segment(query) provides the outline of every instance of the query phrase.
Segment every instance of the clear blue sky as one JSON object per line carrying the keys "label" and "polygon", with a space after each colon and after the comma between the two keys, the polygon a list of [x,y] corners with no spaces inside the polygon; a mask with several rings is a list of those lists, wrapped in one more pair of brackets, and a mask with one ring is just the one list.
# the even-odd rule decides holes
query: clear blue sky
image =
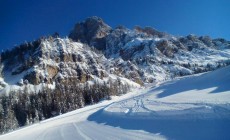
{"label": "clear blue sky", "polygon": [[55,32],[59,32],[61,36],[67,36],[69,32],[73,27],[76,22],[83,20],[87,17],[94,16],[98,16],[104,19],[104,21],[114,28],[118,25],[123,25],[129,28],[133,28],[134,25],[147,26],[151,26],[161,31],[164,31],[176,35],[185,35],[189,34],[204,35],[209,35],[214,38],[222,37],[230,41],[230,0],[0,0],[0,49],[12,48],[16,44],[21,44],[26,40],[31,41],[45,35],[50,35]]}

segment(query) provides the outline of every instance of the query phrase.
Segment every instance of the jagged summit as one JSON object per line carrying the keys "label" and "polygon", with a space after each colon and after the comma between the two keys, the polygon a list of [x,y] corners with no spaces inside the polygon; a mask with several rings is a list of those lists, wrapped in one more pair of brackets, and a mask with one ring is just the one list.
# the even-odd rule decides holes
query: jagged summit
{"label": "jagged summit", "polygon": [[72,31],[70,32],[69,37],[70,38],[76,41],[80,41],[80,42],[89,44],[90,46],[94,46],[95,48],[100,49],[100,50],[105,48],[105,36],[107,36],[111,30],[112,28],[104,22],[101,18],[94,16],[86,19],[85,21],[77,23]]}

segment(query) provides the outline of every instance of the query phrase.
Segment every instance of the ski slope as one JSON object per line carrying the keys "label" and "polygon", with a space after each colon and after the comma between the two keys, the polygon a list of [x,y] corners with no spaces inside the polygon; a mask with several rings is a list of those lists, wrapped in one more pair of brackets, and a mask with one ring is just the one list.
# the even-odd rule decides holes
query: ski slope
{"label": "ski slope", "polygon": [[89,121],[88,118],[91,115],[104,108],[108,105],[118,101],[127,99],[137,95],[143,94],[144,90],[140,92],[138,90],[134,92],[124,95],[120,97],[113,97],[113,99],[109,101],[104,101],[100,103],[95,105],[89,106],[55,117],[27,127],[22,128],[16,131],[0,136],[0,140],[58,140],[84,140],[99,139],[97,140],[106,139],[125,139],[130,140],[141,139],[143,138],[148,140],[155,138],[160,140],[164,138],[158,134],[153,134],[138,130],[128,130],[120,128],[109,126],[104,124],[100,124],[94,121]]}
{"label": "ski slope", "polygon": [[128,139],[132,140],[147,139],[154,139],[158,140],[162,139],[191,140],[201,140],[205,139],[214,140],[230,140],[230,134],[229,132],[230,128],[230,68],[229,66],[215,71],[193,76],[185,77],[166,82],[160,85],[154,87],[143,89],[137,89],[132,92],[120,97],[113,97],[113,99],[109,101],[104,101],[98,104],[90,106],[46,120],[28,127],[22,128],[16,131],[0,136],[0,140],[56,140],[60,140],[87,139],[85,140],[96,139],[100,140],[107,139]]}
{"label": "ski slope", "polygon": [[126,117],[130,117],[134,116],[135,118],[142,115],[146,117],[153,118],[162,119],[162,117],[168,116],[168,119],[172,119],[174,115],[177,120],[179,116],[183,119],[194,119],[194,114],[198,118],[202,119],[211,118],[228,118],[230,114],[229,115],[230,99],[230,67],[226,67],[213,72],[206,73],[193,76],[184,77],[182,78],[167,82],[157,87],[150,90],[145,94],[135,97],[131,99],[112,104],[104,109],[104,113],[122,115]]}

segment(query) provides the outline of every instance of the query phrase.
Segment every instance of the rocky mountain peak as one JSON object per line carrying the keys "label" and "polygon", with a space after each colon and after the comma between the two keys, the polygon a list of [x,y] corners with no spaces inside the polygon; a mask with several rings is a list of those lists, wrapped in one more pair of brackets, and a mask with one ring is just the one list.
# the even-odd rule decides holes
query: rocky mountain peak
{"label": "rocky mountain peak", "polygon": [[23,44],[9,51],[1,52],[0,76],[0,93],[14,85],[18,84],[23,87],[23,80],[27,84],[38,86],[44,84],[55,85],[55,83],[67,83],[71,81],[76,81],[80,83],[99,81],[102,83],[111,79],[115,79],[119,78],[129,82],[142,85],[146,83],[153,83],[171,79],[175,77],[193,74],[216,69],[230,64],[230,42],[223,39],[213,39],[207,36],[201,36],[191,35],[178,37],[157,30],[151,27],[136,27],[132,30],[123,26],[119,26],[113,29],[108,25],[99,17],[90,17],[83,21],[76,24],[74,28],[71,32],[68,38],[60,38],[58,34],[40,39],[36,41]]}
{"label": "rocky mountain peak", "polygon": [[88,45],[93,46],[96,48],[100,50],[105,49],[105,38],[109,33],[111,31],[111,27],[104,22],[101,18],[94,16],[86,19],[85,21],[77,23],[72,31],[70,32],[69,37],[75,41],[81,41],[79,42],[90,44]]}

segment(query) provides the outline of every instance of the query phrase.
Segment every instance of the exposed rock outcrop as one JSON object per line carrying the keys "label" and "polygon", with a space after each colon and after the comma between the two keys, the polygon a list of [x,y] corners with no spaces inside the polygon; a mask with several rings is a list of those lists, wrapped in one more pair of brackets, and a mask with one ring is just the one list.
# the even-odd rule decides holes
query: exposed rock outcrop
{"label": "exposed rock outcrop", "polygon": [[100,18],[95,16],[93,17],[88,18],[83,22],[77,23],[74,28],[69,35],[69,38],[73,39],[75,41],[81,41],[79,42],[90,44],[88,45],[93,46],[98,49],[101,50],[105,49],[106,45],[105,38],[109,33],[111,31],[111,27],[104,23],[104,21]]}
{"label": "exposed rock outcrop", "polygon": [[161,37],[161,38],[165,36],[166,34],[166,33],[158,31],[155,29],[151,27],[146,27],[142,28],[139,26],[135,26],[135,28],[134,29],[139,32],[145,33],[150,36],[157,37]]}

